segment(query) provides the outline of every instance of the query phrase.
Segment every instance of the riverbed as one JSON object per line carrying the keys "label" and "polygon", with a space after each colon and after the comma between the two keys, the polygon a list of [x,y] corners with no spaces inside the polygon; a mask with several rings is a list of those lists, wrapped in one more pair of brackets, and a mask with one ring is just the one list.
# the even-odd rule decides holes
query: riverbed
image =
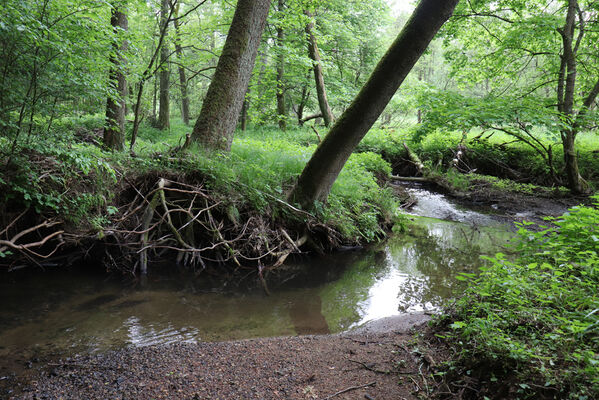
{"label": "riverbed", "polygon": [[505,247],[514,235],[513,228],[503,220],[493,215],[461,207],[441,194],[417,187],[410,189],[420,202],[409,211],[412,224],[408,232],[394,235],[384,242],[364,249],[350,250],[317,258],[309,257],[295,259],[288,269],[303,272],[284,282],[273,282],[270,297],[261,289],[235,289],[213,283],[179,268],[174,264],[161,267],[162,272],[151,273],[145,281],[130,277],[108,276],[80,265],[73,269],[11,275],[0,283],[0,360],[0,378],[8,378],[16,365],[30,366],[34,361],[48,356],[65,357],[130,347],[156,345],[223,341],[252,338],[345,332],[381,318],[419,312],[434,313],[463,291],[465,282],[455,278],[461,272],[476,272],[481,263],[480,257],[506,251]]}

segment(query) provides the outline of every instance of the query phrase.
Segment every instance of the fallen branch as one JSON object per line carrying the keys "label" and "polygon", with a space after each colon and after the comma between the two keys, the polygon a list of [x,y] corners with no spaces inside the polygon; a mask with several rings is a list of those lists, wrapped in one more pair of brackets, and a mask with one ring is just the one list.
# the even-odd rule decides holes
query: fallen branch
{"label": "fallen branch", "polygon": [[328,400],[334,397],[350,391],[356,390],[376,385],[376,381],[374,381],[363,385],[355,386],[350,387],[340,391],[328,396],[322,400]]}
{"label": "fallen branch", "polygon": [[434,180],[424,177],[406,177],[391,175],[391,179],[396,180],[408,182],[427,183],[432,183],[435,181]]}

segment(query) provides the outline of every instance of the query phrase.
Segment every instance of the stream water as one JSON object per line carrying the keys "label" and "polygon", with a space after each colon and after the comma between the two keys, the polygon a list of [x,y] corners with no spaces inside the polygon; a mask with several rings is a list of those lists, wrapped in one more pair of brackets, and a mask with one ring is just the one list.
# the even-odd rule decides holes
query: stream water
{"label": "stream water", "polygon": [[11,275],[0,283],[0,358],[18,356],[24,361],[39,354],[71,354],[84,351],[96,351],[131,345],[137,346],[185,341],[191,342],[223,340],[268,336],[324,333],[345,331],[373,319],[416,311],[434,311],[463,289],[463,282],[455,279],[456,273],[476,271],[480,255],[498,252],[513,234],[508,226],[500,223],[488,215],[458,207],[443,196],[420,188],[412,188],[413,194],[421,201],[411,210],[415,224],[409,233],[395,235],[383,243],[362,250],[352,251],[297,262],[304,273],[272,289],[272,296],[266,296],[262,290],[228,291],[224,288],[214,289],[188,273],[174,271],[168,275],[151,275],[145,284],[85,271],[85,267],[72,271],[36,273],[25,276]]}

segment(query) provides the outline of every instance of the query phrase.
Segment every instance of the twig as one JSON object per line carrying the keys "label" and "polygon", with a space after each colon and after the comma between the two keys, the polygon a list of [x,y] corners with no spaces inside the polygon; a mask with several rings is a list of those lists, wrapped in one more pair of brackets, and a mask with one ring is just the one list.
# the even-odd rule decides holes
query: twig
{"label": "twig", "polygon": [[348,358],[347,360],[354,363],[361,365],[364,368],[370,371],[377,373],[386,374],[386,375],[390,373],[392,371],[386,370],[388,371],[380,370],[376,369],[371,367],[363,362],[351,359]]}
{"label": "twig", "polygon": [[344,393],[355,390],[361,389],[367,387],[376,385],[376,380],[372,382],[358,386],[353,386],[337,392],[324,398],[323,400],[327,400]]}

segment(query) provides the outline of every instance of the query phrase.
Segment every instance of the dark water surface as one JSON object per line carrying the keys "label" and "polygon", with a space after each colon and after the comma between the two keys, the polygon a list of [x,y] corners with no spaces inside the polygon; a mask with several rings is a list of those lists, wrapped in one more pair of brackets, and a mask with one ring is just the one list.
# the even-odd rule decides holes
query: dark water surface
{"label": "dark water surface", "polygon": [[442,196],[414,188],[416,195],[424,199],[412,212],[426,217],[415,216],[415,225],[411,232],[394,236],[384,243],[363,250],[346,252],[315,259],[307,259],[298,263],[306,272],[282,285],[271,287],[272,295],[267,297],[261,289],[232,291],[222,288],[214,289],[191,274],[174,271],[167,276],[151,274],[146,283],[86,271],[85,266],[73,271],[53,271],[25,275],[3,275],[0,284],[0,359],[18,356],[25,358],[46,353],[66,355],[80,352],[97,351],[130,345],[139,346],[162,343],[211,341],[270,336],[340,332],[378,318],[416,311],[434,311],[463,290],[463,283],[454,277],[461,271],[473,272],[480,264],[480,255],[503,251],[502,247],[513,234],[507,226],[497,223],[489,216],[457,207]]}

